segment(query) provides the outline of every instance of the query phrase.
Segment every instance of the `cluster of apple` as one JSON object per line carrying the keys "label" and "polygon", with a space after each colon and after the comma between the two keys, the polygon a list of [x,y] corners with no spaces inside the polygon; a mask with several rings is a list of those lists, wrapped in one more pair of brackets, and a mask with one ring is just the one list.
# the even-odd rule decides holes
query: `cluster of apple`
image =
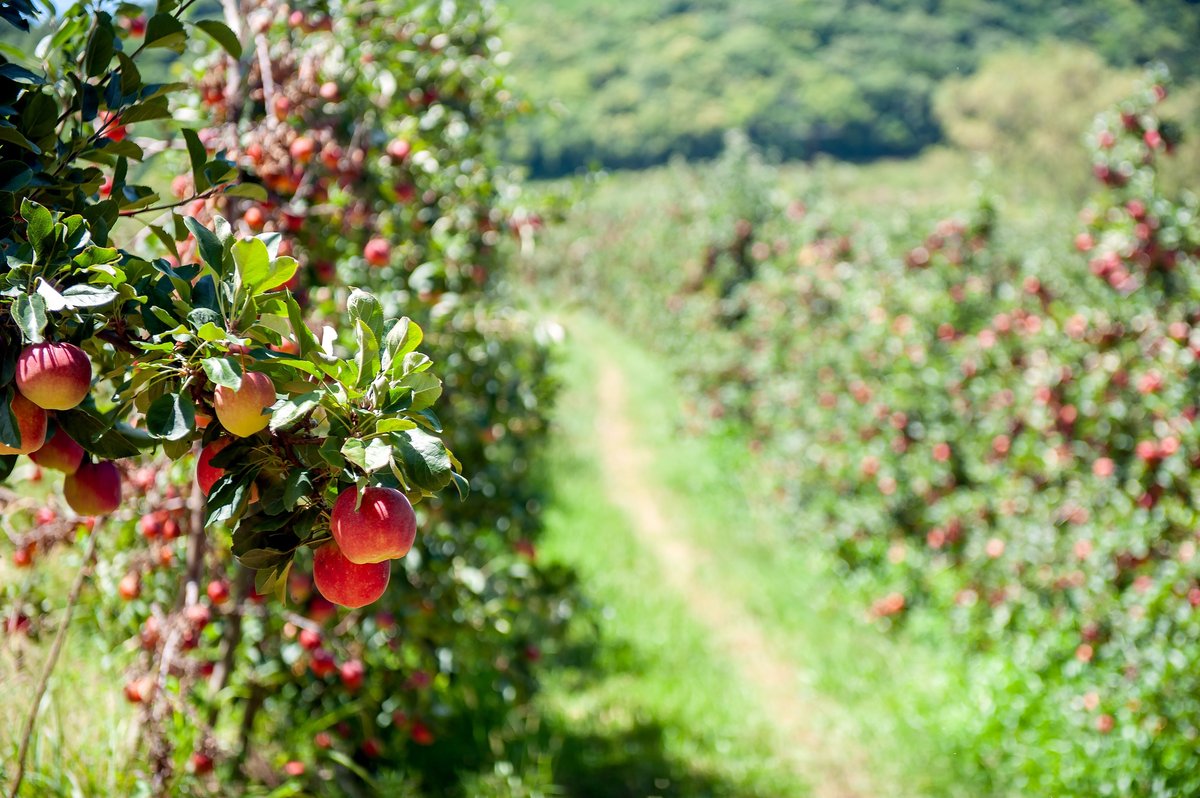
{"label": "cluster of apple", "polygon": [[28,344],[16,358],[15,379],[16,392],[11,395],[9,409],[15,422],[18,441],[16,445],[0,444],[0,455],[27,455],[39,466],[64,472],[63,495],[68,505],[81,516],[104,515],[115,511],[121,503],[121,475],[114,463],[107,461],[93,462],[85,457],[85,450],[60,427],[48,436],[54,412],[71,410],[79,405],[90,393],[92,385],[92,362],[84,351],[70,342],[41,342]]}
{"label": "cluster of apple", "polygon": [[276,5],[245,3],[248,26],[263,37],[256,56],[239,68],[227,55],[215,53],[197,63],[197,89],[212,117],[202,137],[210,147],[226,151],[267,189],[263,200],[224,200],[215,209],[238,218],[245,229],[287,231],[305,268],[297,277],[297,288],[328,284],[338,276],[370,285],[399,285],[402,279],[423,303],[436,304],[446,292],[474,291],[487,280],[486,258],[500,238],[499,173],[488,153],[486,131],[499,123],[513,102],[494,80],[493,41],[481,28],[491,23],[462,8],[460,19],[401,4],[389,11],[369,4],[348,6],[337,24],[311,24],[310,12]]}

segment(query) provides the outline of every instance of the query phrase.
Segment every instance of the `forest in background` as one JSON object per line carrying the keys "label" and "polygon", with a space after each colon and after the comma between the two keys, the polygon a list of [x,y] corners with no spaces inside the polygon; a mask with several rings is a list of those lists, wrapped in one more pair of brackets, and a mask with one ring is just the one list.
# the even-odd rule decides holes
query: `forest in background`
{"label": "forest in background", "polygon": [[[649,0],[637,3],[530,0],[510,0],[506,47],[513,53],[513,84],[538,112],[525,117],[507,137],[507,155],[540,177],[570,174],[586,167],[637,168],[664,162],[673,155],[709,159],[721,151],[725,130],[744,129],[756,146],[787,158],[809,158],[820,153],[856,161],[912,155],[952,134],[938,99],[999,54],[1010,54],[1008,83],[1055,94],[1054,75],[1040,70],[1039,46],[1058,41],[1083,47],[1116,73],[1161,58],[1183,83],[1194,77],[1200,64],[1200,5],[1189,0],[970,0],[787,2],[776,0]],[[1073,97],[1096,107],[1090,86],[1079,86]]]}

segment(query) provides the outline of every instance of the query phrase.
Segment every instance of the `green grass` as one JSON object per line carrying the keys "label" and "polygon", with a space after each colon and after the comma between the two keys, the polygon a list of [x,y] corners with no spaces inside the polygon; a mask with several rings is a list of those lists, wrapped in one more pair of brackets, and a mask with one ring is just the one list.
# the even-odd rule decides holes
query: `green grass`
{"label": "green grass", "polygon": [[[864,753],[881,789],[896,795],[979,795],[956,765],[954,730],[976,710],[967,703],[962,668],[940,652],[892,641],[866,622],[813,539],[821,530],[797,530],[765,494],[744,438],[735,431],[713,436],[684,436],[676,388],[663,364],[605,326],[576,320],[564,375],[568,386],[559,411],[561,433],[551,461],[556,488],[544,552],[579,569],[584,591],[604,609],[587,668],[571,669],[552,678],[544,704],[564,729],[601,742],[584,750],[593,752],[612,789],[572,791],[571,795],[801,795],[772,754],[769,736],[752,696],[658,574],[651,555],[639,548],[623,515],[604,494],[594,454],[603,443],[594,426],[593,385],[597,351],[617,360],[626,373],[632,417],[646,447],[655,453],[655,470],[695,544],[713,556],[700,575],[712,589],[742,603],[782,654],[794,664],[815,697],[811,721],[816,732],[835,741],[831,748]],[[647,792],[657,768],[693,784]],[[563,756],[555,776],[570,787],[573,766],[590,766]]]}
{"label": "green grass", "polygon": [[[92,798],[134,794],[135,780],[128,767],[136,726],[135,709],[124,700],[122,691],[125,654],[104,649],[102,636],[89,633],[97,621],[88,614],[86,603],[77,612],[57,666],[52,675],[31,744],[21,796],[31,798],[66,796]],[[0,635],[0,788],[6,796],[15,772],[17,751],[39,676],[62,616],[61,605],[47,608],[49,621],[38,640]],[[65,597],[81,551],[53,555],[57,561],[43,566],[43,571],[63,578],[57,594]],[[0,586],[19,586],[22,574],[6,565],[0,565]]]}
{"label": "green grass", "polygon": [[570,795],[591,798],[626,796],[804,796],[808,791],[772,755],[767,719],[756,713],[749,690],[738,682],[732,663],[722,662],[680,599],[664,586],[655,561],[639,547],[626,520],[605,494],[595,454],[601,444],[594,425],[592,386],[594,364],[589,351],[575,344],[562,372],[567,385],[558,410],[559,435],[547,464],[553,477],[555,496],[546,516],[547,532],[541,550],[549,560],[566,562],[578,570],[586,595],[595,603],[596,628],[583,621],[577,625],[568,667],[551,673],[542,702],[547,721],[562,740],[555,764],[555,778]]}

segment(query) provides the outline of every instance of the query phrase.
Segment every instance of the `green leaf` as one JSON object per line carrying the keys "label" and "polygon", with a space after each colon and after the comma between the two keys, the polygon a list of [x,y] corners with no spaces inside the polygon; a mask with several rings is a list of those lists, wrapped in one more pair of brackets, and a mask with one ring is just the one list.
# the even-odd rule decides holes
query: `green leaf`
{"label": "green leaf", "polygon": [[413,412],[420,411],[432,406],[442,394],[442,384],[440,379],[430,372],[420,372],[408,375],[401,384],[412,389],[413,393],[412,401],[408,409]]}
{"label": "green leaf", "polygon": [[266,245],[261,240],[254,238],[243,238],[234,244],[232,250],[238,277],[242,286],[253,293],[258,285],[270,275],[270,260]]}
{"label": "green leaf", "polygon": [[314,484],[310,473],[299,469],[294,469],[289,471],[284,483],[283,498],[284,507],[288,510],[293,510],[300,501],[314,493]]}
{"label": "green leaf", "polygon": [[274,259],[271,263],[269,276],[256,287],[258,291],[269,291],[285,284],[298,272],[299,264],[295,259],[289,256],[283,256]]}
{"label": "green leaf", "polygon": [[357,349],[355,361],[358,373],[357,386],[364,387],[370,383],[378,372],[379,364],[379,349],[376,337],[364,321],[360,319],[355,322],[355,333]]}
{"label": "green leaf", "polygon": [[297,396],[288,398],[275,406],[269,426],[272,431],[286,429],[290,427],[311,412],[316,409],[319,404],[321,396],[320,392],[311,392]]}
{"label": "green leaf", "polygon": [[349,439],[341,448],[342,455],[349,461],[357,465],[368,474],[386,468],[391,463],[392,449],[383,439],[377,438],[365,444],[360,439]]}
{"label": "green leaf", "polygon": [[112,288],[87,284],[79,284],[69,287],[61,293],[66,307],[72,309],[101,307],[110,303],[119,295],[118,291]]}
{"label": "green leaf", "polygon": [[182,132],[190,160],[194,184],[196,192],[203,192],[209,188],[210,184],[204,173],[204,168],[207,162],[208,156],[207,151],[194,130],[185,127]]}
{"label": "green leaf", "polygon": [[17,130],[13,128],[0,128],[0,142],[5,142],[13,144],[36,154],[40,155],[42,151],[37,145],[30,141],[22,134]]}
{"label": "green leaf", "polygon": [[242,52],[241,45],[233,31],[225,24],[216,20],[201,20],[194,24],[213,39],[228,53],[235,59],[240,59]]}
{"label": "green leaf", "polygon": [[193,403],[181,395],[168,393],[159,397],[152,402],[146,414],[146,428],[155,437],[170,441],[182,440],[190,436],[195,429],[195,412]]}
{"label": "green leaf", "polygon": [[[113,426],[111,422],[97,417],[82,408],[77,408],[70,411],[56,413],[55,419],[57,424],[73,439],[92,455],[104,459],[122,459],[140,454],[141,448],[131,434],[132,430],[121,426]],[[153,444],[157,440],[146,435],[145,444]]]}
{"label": "green leaf", "polygon": [[44,76],[33,72],[15,63],[6,63],[0,66],[0,78],[4,78],[14,82],[29,85],[45,85],[50,82]]}
{"label": "green leaf", "polygon": [[387,331],[384,342],[385,358],[390,374],[397,375],[397,367],[401,365],[404,356],[418,347],[423,339],[423,332],[419,326],[408,318],[404,317],[395,322]]}
{"label": "green leaf", "polygon": [[[253,481],[252,475],[236,475],[227,473],[214,484],[206,502],[206,513],[204,525],[206,529],[215,524],[229,521],[240,515],[243,510],[250,493],[249,487]],[[234,555],[238,555],[235,542]]]}
{"label": "green leaf", "polygon": [[355,287],[347,301],[347,309],[349,317],[352,321],[361,320],[366,323],[377,341],[382,337],[383,333],[384,322],[382,306],[378,299],[373,295]]}
{"label": "green leaf", "polygon": [[143,46],[147,48],[163,48],[172,50],[178,53],[182,53],[186,42],[186,32],[182,23],[169,13],[157,13],[148,20],[143,42]]}
{"label": "green leaf", "polygon": [[94,26],[88,40],[85,57],[85,70],[88,78],[96,77],[106,72],[114,54],[115,33],[113,29],[111,16],[105,12],[98,12],[95,16]]}
{"label": "green leaf", "polygon": [[212,322],[206,322],[198,329],[197,334],[202,340],[211,342],[223,340],[227,338],[225,331]]}
{"label": "green leaf", "polygon": [[395,433],[391,436],[395,444],[395,449],[406,478],[415,486],[424,491],[433,492],[446,486],[451,480],[452,465],[449,453],[441,440],[418,429]]}
{"label": "green leaf", "polygon": [[224,247],[217,235],[210,230],[193,217],[189,216],[184,217],[184,223],[189,231],[193,234],[197,242],[201,259],[219,275],[223,274]]}
{"label": "green leaf", "polygon": [[0,393],[0,443],[13,448],[20,448],[22,441],[20,431],[14,414],[11,408],[12,391],[7,390]]}
{"label": "green leaf", "polygon": [[265,187],[260,184],[248,182],[244,182],[229,186],[223,191],[224,195],[234,197],[246,198],[261,202],[264,202],[269,198]]}
{"label": "green leaf", "polygon": [[400,417],[384,418],[376,425],[376,433],[385,433],[416,429],[418,424],[408,419]]}
{"label": "green leaf", "polygon": [[28,343],[39,343],[44,340],[42,333],[48,323],[45,299],[39,295],[21,294],[12,306],[12,315],[22,333],[23,339]]}
{"label": "green leaf", "polygon": [[21,209],[21,216],[27,223],[26,235],[34,251],[35,258],[40,258],[47,248],[52,239],[54,228],[53,218],[49,210],[27,198],[22,200]]}
{"label": "green leaf", "polygon": [[235,361],[230,359],[218,357],[210,357],[202,360],[202,366],[206,374],[215,385],[224,386],[236,390],[240,389],[242,381],[242,367]]}

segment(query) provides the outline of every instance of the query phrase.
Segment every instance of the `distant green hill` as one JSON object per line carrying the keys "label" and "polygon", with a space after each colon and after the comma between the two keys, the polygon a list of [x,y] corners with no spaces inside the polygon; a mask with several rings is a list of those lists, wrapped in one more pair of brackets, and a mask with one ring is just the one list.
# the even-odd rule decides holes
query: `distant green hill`
{"label": "distant green hill", "polygon": [[1055,37],[1084,42],[1117,67],[1164,59],[1181,78],[1200,73],[1200,0],[507,0],[511,17],[507,35],[517,87],[542,110],[516,127],[509,142],[509,154],[539,175],[566,174],[595,161],[611,167],[638,167],[660,162],[674,154],[703,158],[719,152],[725,129],[744,128],[758,145],[776,149],[785,157],[805,157],[822,151],[848,160],[910,154],[942,138],[931,99],[941,79],[971,73],[985,53]]}

